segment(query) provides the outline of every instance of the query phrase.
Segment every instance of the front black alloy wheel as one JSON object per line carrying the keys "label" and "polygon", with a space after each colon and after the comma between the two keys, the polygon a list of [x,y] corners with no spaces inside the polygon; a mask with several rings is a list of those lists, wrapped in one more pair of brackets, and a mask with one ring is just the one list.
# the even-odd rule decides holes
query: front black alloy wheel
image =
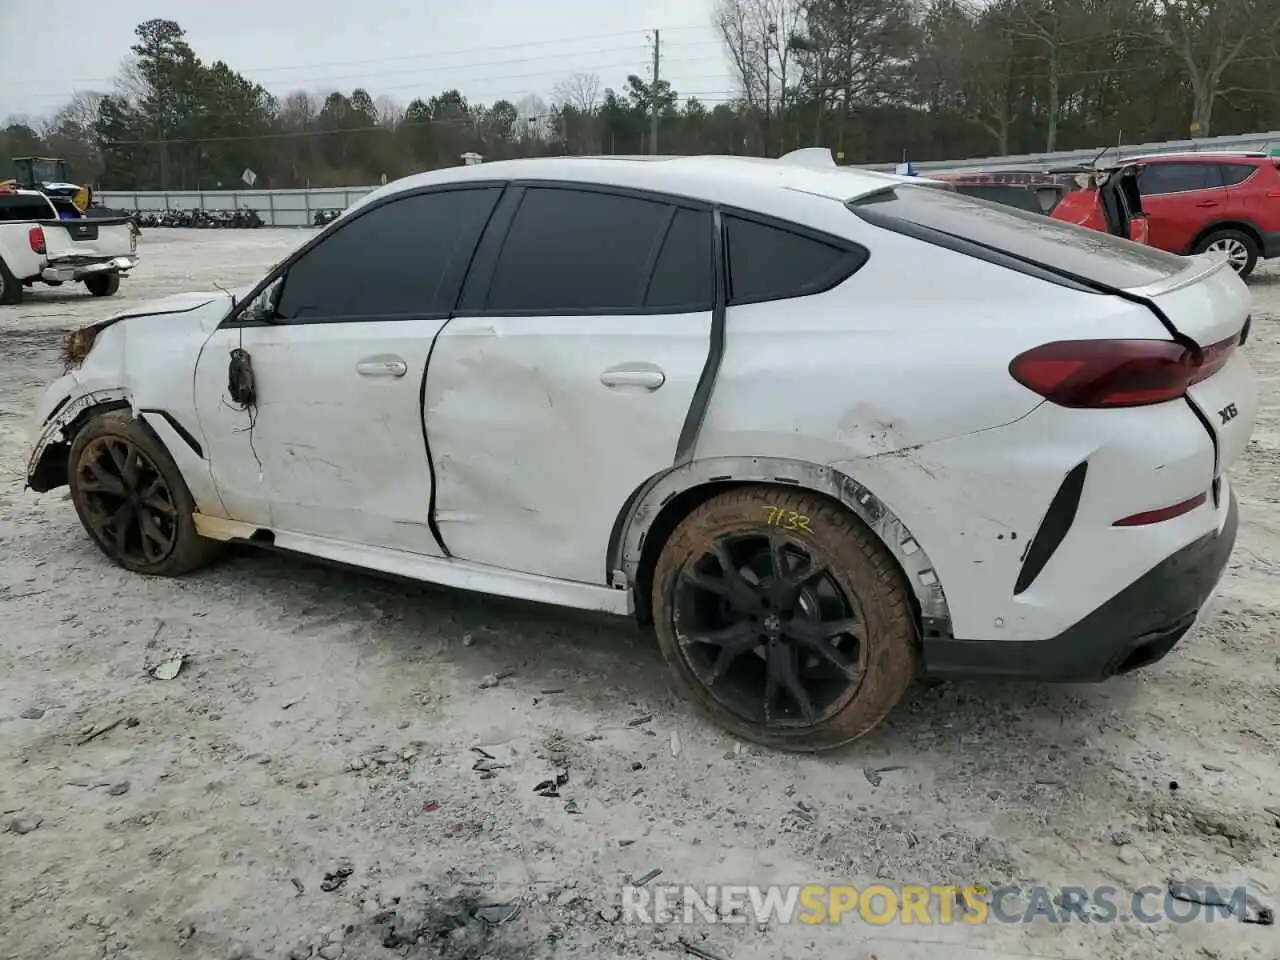
{"label": "front black alloy wheel", "polygon": [[174,550],[178,536],[177,509],[172,492],[164,476],[146,454],[127,438],[105,435],[94,440],[83,449],[77,463],[77,489],[81,494],[85,518],[91,535],[119,561],[142,566],[162,563]]}
{"label": "front black alloy wheel", "polygon": [[68,458],[68,475],[71,497],[82,524],[101,551],[120,566],[135,572],[164,576],[179,576],[205,565],[217,555],[221,544],[198,536],[194,523],[195,503],[178,467],[155,434],[126,410],[111,410],[93,417],[76,433]]}

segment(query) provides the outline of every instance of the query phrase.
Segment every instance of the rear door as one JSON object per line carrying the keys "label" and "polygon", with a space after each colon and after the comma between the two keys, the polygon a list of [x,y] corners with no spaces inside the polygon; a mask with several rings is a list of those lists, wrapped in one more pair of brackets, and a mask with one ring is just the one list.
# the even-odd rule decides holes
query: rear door
{"label": "rear door", "polygon": [[459,310],[438,337],[430,359],[425,392],[425,422],[435,470],[435,521],[443,542],[454,557],[534,574],[596,584],[607,582],[606,553],[614,522],[630,495],[651,476],[670,468],[709,352],[714,296],[712,213],[708,207],[630,192],[530,183],[505,196],[476,255]]}
{"label": "rear door", "polygon": [[1211,161],[1151,161],[1144,166],[1138,178],[1143,208],[1148,216],[1149,243],[1153,246],[1175,253],[1184,254],[1189,252],[1193,243],[1205,226],[1222,218],[1226,207],[1227,193],[1223,183],[1219,164]]}

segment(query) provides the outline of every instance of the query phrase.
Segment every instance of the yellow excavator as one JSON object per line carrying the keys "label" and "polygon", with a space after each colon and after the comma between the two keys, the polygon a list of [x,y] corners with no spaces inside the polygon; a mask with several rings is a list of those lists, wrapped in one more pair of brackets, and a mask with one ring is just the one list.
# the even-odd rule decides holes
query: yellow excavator
{"label": "yellow excavator", "polygon": [[0,191],[19,189],[37,190],[51,197],[69,200],[83,215],[92,204],[92,191],[90,187],[67,182],[68,176],[65,161],[59,158],[25,157],[13,159],[16,176],[8,180],[0,181]]}

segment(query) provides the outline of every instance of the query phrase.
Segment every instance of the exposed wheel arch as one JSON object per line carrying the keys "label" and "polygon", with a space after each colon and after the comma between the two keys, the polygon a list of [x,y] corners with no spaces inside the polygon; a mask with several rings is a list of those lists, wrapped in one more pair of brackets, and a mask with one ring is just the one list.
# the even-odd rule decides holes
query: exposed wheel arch
{"label": "exposed wheel arch", "polygon": [[68,484],[68,456],[77,432],[91,419],[113,410],[130,408],[131,404],[124,390],[114,390],[88,394],[57,409],[51,419],[45,426],[44,440],[33,453],[28,470],[27,487],[37,492],[45,492]]}
{"label": "exposed wheel arch", "polygon": [[609,546],[607,574],[616,585],[616,573],[623,574],[634,595],[637,614],[642,623],[649,619],[649,591],[653,571],[666,539],[685,516],[715,495],[745,484],[769,484],[784,489],[805,489],[837,501],[856,516],[886,545],[912,589],[923,638],[949,638],[952,634],[951,619],[945,593],[925,549],[887,505],[859,482],[835,469],[783,458],[753,457],[728,457],[700,460],[672,469],[651,479],[632,494],[618,517]]}

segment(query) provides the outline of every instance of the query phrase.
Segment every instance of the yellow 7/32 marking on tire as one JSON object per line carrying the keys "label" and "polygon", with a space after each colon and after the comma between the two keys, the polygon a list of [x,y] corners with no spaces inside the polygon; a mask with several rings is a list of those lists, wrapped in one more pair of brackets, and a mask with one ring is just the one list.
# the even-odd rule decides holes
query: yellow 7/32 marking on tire
{"label": "yellow 7/32 marking on tire", "polygon": [[780,527],[786,530],[797,530],[813,534],[811,521],[808,516],[774,506],[765,506],[766,518],[767,525]]}

